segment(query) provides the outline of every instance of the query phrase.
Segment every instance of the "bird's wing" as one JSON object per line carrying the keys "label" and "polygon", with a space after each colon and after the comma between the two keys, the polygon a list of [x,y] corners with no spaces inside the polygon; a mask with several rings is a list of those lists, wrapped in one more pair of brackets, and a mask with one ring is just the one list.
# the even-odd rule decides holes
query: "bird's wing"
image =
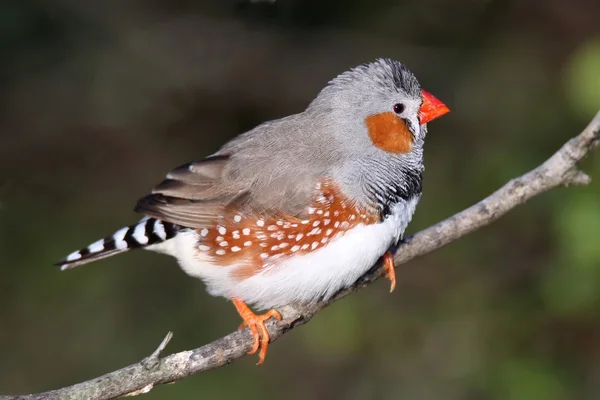
{"label": "bird's wing", "polygon": [[167,175],[166,179],[155,187],[151,193],[138,201],[135,211],[142,214],[189,228],[201,228],[213,225],[218,218],[242,214],[246,215],[281,214],[293,217],[301,217],[310,203],[313,186],[281,184],[280,179],[274,180],[269,193],[265,193],[264,177],[270,174],[269,170],[262,171],[263,182],[259,183],[246,176],[240,178],[236,168],[231,168],[231,156],[223,154],[218,154],[199,161],[195,161],[176,168]]}

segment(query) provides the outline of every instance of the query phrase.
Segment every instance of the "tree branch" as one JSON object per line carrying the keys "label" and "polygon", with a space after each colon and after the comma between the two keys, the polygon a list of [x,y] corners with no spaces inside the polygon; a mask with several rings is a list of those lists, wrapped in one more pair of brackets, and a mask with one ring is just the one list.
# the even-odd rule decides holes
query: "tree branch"
{"label": "tree branch", "polygon": [[[571,139],[543,164],[522,176],[512,180],[491,195],[465,210],[406,239],[401,245],[395,256],[397,266],[416,257],[433,251],[497,219],[513,208],[546,191],[562,185],[582,185],[590,182],[590,178],[576,168],[589,151],[600,142],[600,111],[581,134]],[[251,349],[252,339],[248,328],[230,334],[201,347],[160,358],[160,354],[172,336],[170,332],[153,354],[140,362],[91,380],[49,392],[20,396],[0,396],[0,400],[67,399],[109,399],[126,395],[135,395],[148,392],[156,385],[172,382],[204,371],[225,365],[245,355]],[[278,323],[271,321],[268,325],[271,339],[275,340],[288,331],[307,322],[319,311],[334,301],[350,294],[369,284],[381,276],[381,268],[376,266],[352,286],[341,291],[328,301],[307,305],[287,306],[280,310],[285,319]]]}

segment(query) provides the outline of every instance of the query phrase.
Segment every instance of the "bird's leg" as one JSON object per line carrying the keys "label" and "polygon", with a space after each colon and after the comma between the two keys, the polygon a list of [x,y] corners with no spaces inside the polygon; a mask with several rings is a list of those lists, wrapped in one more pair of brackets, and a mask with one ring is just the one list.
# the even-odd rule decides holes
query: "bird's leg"
{"label": "bird's leg", "polygon": [[239,314],[244,322],[240,325],[240,329],[248,326],[253,336],[254,341],[252,348],[247,354],[255,354],[260,348],[258,365],[262,365],[265,359],[270,339],[265,323],[269,318],[273,317],[280,321],[281,321],[282,317],[280,313],[273,309],[261,315],[255,314],[243,301],[234,298],[232,300]]}
{"label": "bird's leg", "polygon": [[384,276],[391,281],[390,293],[394,291],[396,284],[395,267],[394,263],[394,259],[391,251],[387,251],[383,256],[385,274]]}

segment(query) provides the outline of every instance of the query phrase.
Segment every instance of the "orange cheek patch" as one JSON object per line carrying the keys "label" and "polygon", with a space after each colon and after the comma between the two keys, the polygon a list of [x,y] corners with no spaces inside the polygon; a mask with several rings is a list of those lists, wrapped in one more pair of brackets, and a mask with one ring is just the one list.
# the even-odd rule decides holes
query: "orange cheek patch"
{"label": "orange cheek patch", "polygon": [[372,115],[366,118],[365,122],[368,129],[369,135],[374,145],[382,150],[393,153],[406,153],[410,152],[412,148],[413,138],[409,130],[404,121],[391,112],[386,112],[378,114]]}

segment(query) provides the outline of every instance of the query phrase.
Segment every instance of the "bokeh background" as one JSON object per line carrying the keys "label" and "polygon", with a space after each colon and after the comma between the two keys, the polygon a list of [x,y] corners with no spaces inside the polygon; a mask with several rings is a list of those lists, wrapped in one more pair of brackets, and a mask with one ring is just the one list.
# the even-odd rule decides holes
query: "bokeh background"
{"label": "bokeh background", "polygon": [[[429,125],[424,195],[409,232],[414,232],[467,207],[514,177],[536,166],[584,127],[600,105],[600,2],[551,0],[375,1],[278,0],[273,2],[178,0],[3,0],[0,4],[0,394],[43,391],[86,380],[140,360],[153,350],[169,329],[176,334],[167,351],[195,348],[235,329],[240,320],[229,302],[206,295],[202,283],[186,277],[169,257],[137,251],[61,274],[50,264],[66,254],[137,220],[132,206],[174,166],[211,154],[227,139],[264,121],[301,111],[330,78],[352,66],[383,56],[400,59],[415,72],[424,87],[448,104],[453,112]],[[226,367],[153,390],[146,399],[236,398],[253,399],[509,399],[513,400],[598,399],[600,388],[600,160],[593,154],[582,167],[595,178],[590,186],[555,189],[512,211],[499,221],[439,251],[398,267],[398,290],[391,296],[384,281],[337,303],[272,345],[266,364],[257,369],[251,356]]]}

